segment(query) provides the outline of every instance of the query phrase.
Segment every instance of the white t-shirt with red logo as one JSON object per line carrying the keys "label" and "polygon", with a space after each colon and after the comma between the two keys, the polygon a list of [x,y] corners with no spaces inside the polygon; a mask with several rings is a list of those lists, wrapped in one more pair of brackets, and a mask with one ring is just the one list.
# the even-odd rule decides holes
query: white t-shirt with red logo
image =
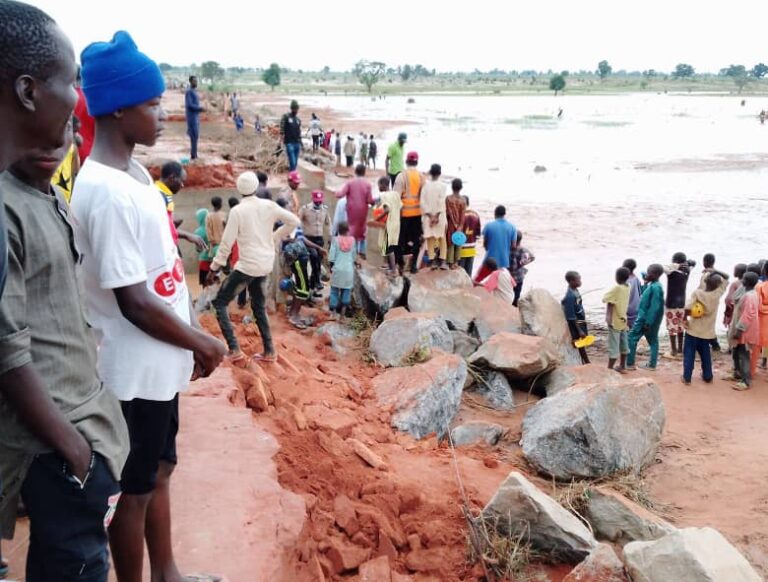
{"label": "white t-shirt with red logo", "polygon": [[153,338],[136,327],[122,315],[114,294],[114,289],[142,283],[185,323],[190,323],[189,298],[183,266],[170,232],[164,198],[155,186],[148,172],[136,162],[132,161],[141,171],[147,183],[141,183],[127,173],[88,159],[80,170],[73,193],[71,204],[77,244],[82,255],[88,321],[95,331],[99,347],[98,364],[101,379],[123,402],[137,398],[166,402],[187,388],[193,369],[193,356],[191,352]]}

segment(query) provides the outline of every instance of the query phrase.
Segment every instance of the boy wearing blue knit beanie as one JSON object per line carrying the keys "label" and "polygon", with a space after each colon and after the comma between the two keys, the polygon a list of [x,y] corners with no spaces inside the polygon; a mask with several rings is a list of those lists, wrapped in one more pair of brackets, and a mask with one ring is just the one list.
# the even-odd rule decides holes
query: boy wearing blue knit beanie
{"label": "boy wearing blue knit beanie", "polygon": [[152,580],[183,582],[174,560],[170,536],[170,476],[177,461],[175,440],[178,429],[178,393],[186,389],[191,376],[209,376],[227,352],[223,344],[201,330],[191,307],[184,270],[170,231],[164,200],[144,167],[131,158],[135,145],[153,146],[161,132],[165,115],[160,102],[165,86],[158,64],[139,51],[129,33],[120,31],[110,41],[90,44],[81,55],[83,87],[89,111],[97,121],[93,151],[81,169],[72,198],[78,244],[83,254],[84,279],[89,319],[99,342],[98,365],[101,379],[118,397],[130,432],[131,448],[121,479],[122,497],[109,530],[115,568],[119,582],[141,582],[145,536],[152,567]]}

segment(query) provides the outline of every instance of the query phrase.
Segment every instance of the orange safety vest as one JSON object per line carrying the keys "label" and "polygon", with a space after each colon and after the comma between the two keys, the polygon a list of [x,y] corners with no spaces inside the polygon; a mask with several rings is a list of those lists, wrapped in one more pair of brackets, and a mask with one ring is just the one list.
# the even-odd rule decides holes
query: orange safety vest
{"label": "orange safety vest", "polygon": [[403,173],[405,184],[405,191],[401,196],[402,204],[401,217],[405,218],[414,217],[420,217],[422,214],[420,207],[420,197],[422,185],[422,177],[418,170],[414,169],[406,169]]}

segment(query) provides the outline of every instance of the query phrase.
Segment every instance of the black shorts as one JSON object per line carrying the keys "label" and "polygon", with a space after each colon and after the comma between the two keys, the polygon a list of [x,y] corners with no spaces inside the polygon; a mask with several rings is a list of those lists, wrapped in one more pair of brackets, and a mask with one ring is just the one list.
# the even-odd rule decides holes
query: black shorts
{"label": "black shorts", "polygon": [[178,393],[171,401],[154,401],[139,399],[120,402],[128,428],[130,439],[130,452],[121,476],[121,489],[123,493],[133,495],[144,495],[152,492],[155,488],[160,460],[173,464],[177,464],[176,437],[179,425]]}
{"label": "black shorts", "polygon": [[420,216],[408,217],[401,218],[401,223],[399,245],[400,251],[403,255],[418,254],[420,248],[422,233],[422,220]]}

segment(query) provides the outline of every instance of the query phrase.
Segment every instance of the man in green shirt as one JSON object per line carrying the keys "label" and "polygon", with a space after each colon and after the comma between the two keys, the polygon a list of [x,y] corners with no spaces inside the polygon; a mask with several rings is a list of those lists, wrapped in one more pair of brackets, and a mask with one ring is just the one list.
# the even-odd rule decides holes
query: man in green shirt
{"label": "man in green shirt", "polygon": [[404,146],[407,140],[407,133],[400,133],[396,142],[393,143],[389,146],[385,163],[385,169],[390,179],[391,184],[394,188],[395,179],[404,169]]}

